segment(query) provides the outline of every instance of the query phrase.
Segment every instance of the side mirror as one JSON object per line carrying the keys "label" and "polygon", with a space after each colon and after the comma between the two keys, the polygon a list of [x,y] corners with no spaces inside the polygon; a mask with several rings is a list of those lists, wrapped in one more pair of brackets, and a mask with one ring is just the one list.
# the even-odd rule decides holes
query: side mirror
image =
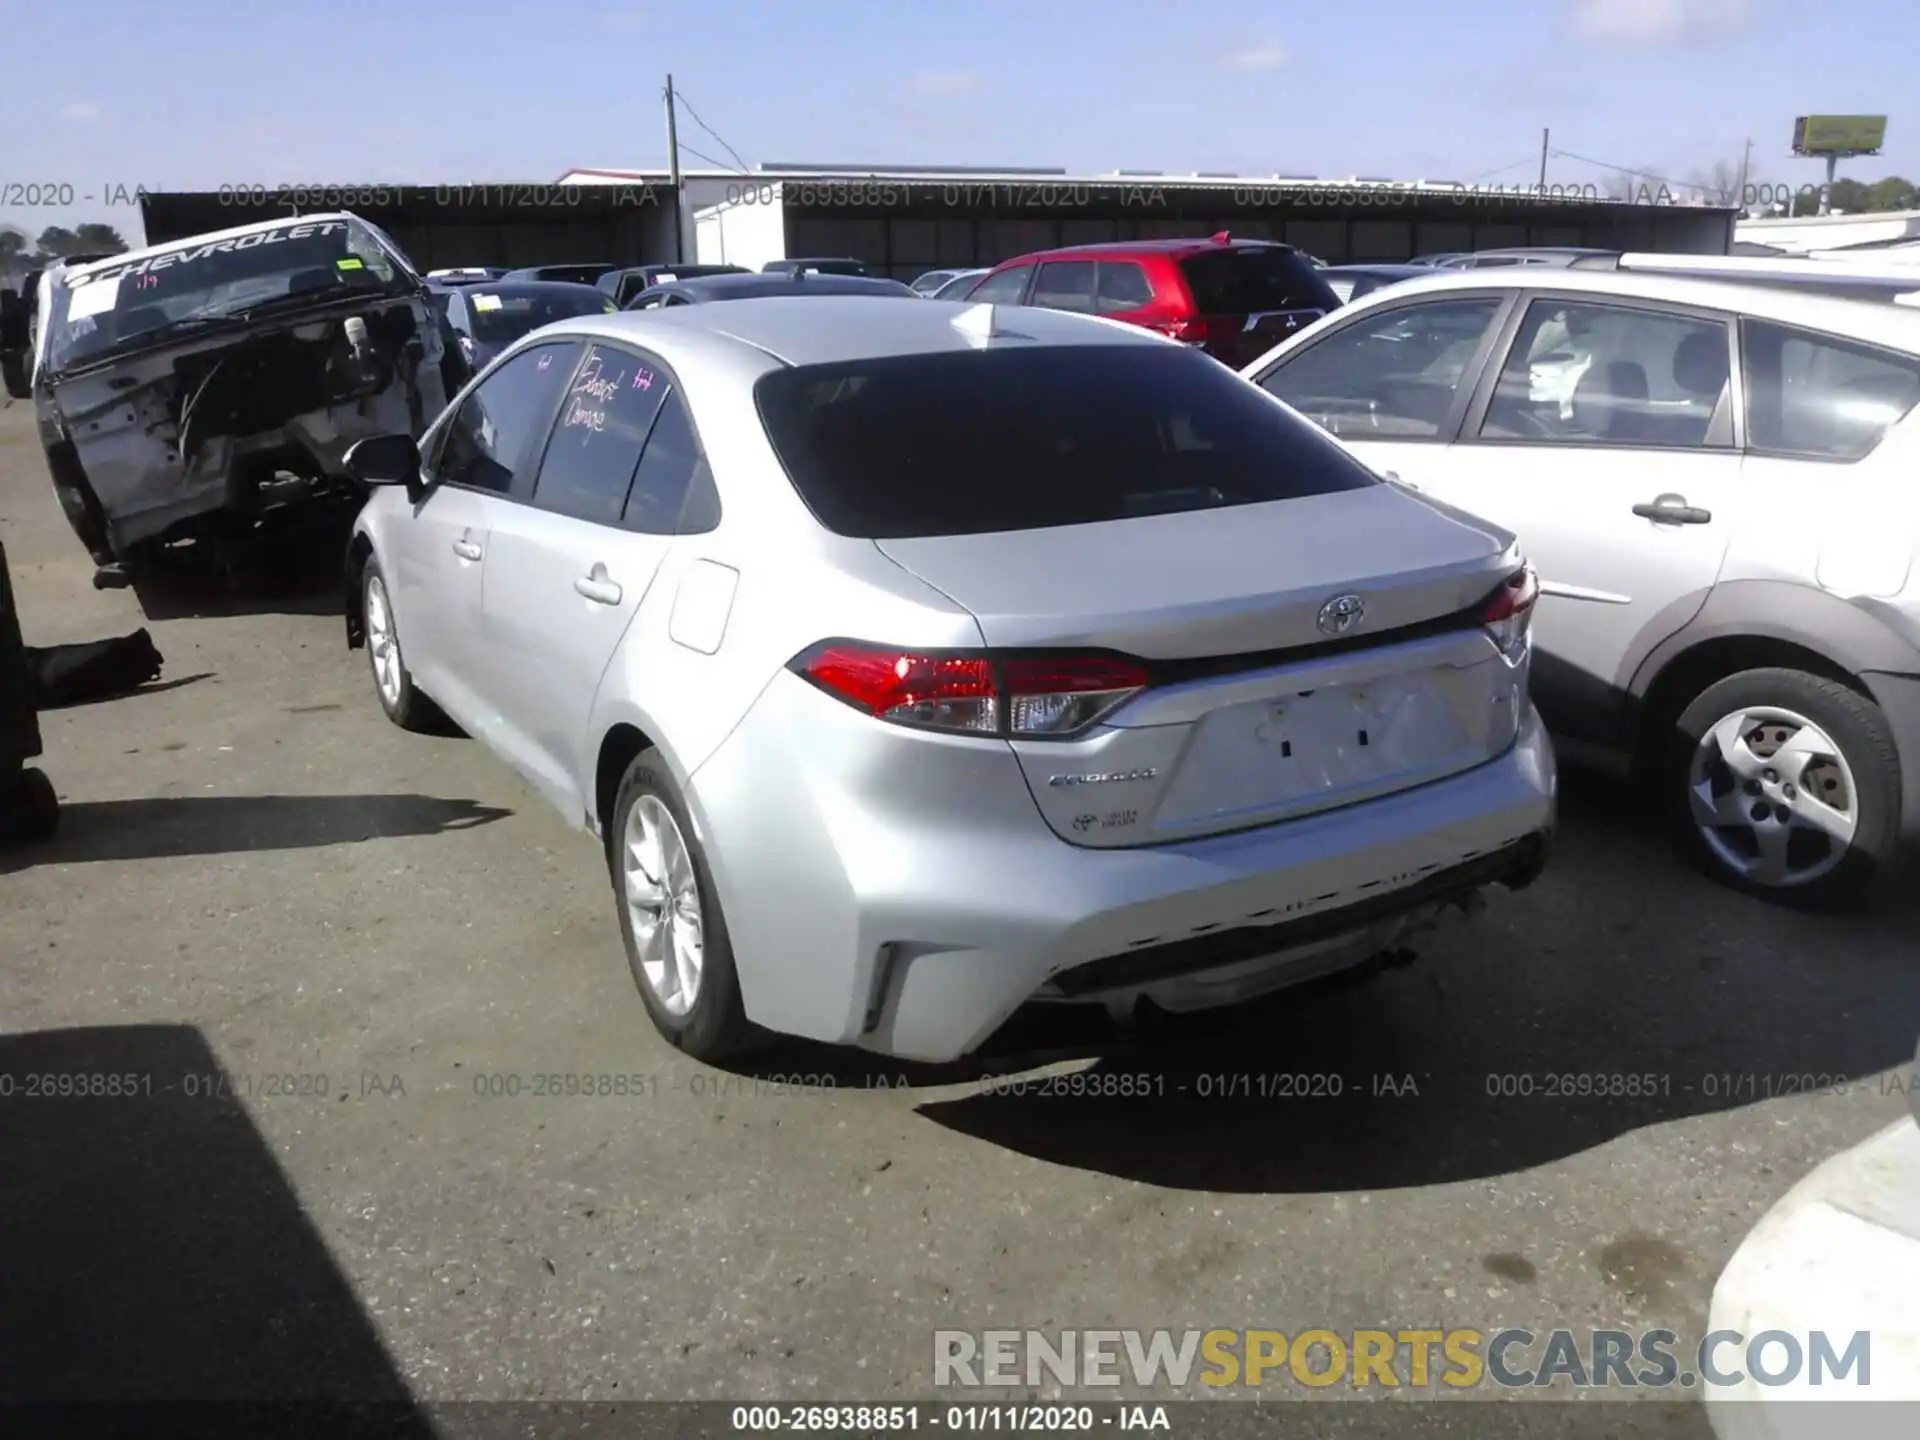
{"label": "side mirror", "polygon": [[344,461],[348,474],[359,483],[369,486],[404,486],[410,500],[417,504],[424,497],[425,489],[421,474],[421,458],[417,443],[411,436],[404,434],[387,434],[359,440],[346,451]]}

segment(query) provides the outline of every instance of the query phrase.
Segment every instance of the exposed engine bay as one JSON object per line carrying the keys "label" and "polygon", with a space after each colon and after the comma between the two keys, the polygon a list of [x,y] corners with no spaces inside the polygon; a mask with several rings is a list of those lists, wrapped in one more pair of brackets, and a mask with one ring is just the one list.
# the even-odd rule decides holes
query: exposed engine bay
{"label": "exposed engine bay", "polygon": [[383,235],[353,216],[273,221],[48,274],[30,385],[54,487],[71,525],[102,570],[117,568],[149,549],[182,539],[242,542],[269,514],[311,501],[356,502],[360,492],[345,472],[344,453],[360,439],[394,433],[419,434],[445,404],[444,344],[424,285]]}
{"label": "exposed engine bay", "polygon": [[215,512],[242,526],[268,505],[352,488],[342,465],[345,452],[359,438],[402,431],[418,434],[443,404],[438,335],[407,300],[316,320],[285,320],[192,348],[151,353],[56,381],[51,388],[64,435],[48,446],[62,503],[99,563],[122,559],[143,542],[173,538],[185,523]]}

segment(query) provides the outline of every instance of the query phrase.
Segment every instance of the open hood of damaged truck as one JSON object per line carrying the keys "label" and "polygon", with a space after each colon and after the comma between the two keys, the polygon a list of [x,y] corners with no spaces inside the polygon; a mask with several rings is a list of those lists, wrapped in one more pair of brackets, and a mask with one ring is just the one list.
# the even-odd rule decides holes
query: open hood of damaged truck
{"label": "open hood of damaged truck", "polygon": [[177,339],[41,377],[56,437],[68,441],[116,551],[164,535],[184,520],[242,503],[258,486],[286,477],[315,482],[345,480],[344,452],[359,439],[398,431],[418,435],[446,404],[442,341],[425,295],[413,291],[337,298],[223,326],[182,332]]}

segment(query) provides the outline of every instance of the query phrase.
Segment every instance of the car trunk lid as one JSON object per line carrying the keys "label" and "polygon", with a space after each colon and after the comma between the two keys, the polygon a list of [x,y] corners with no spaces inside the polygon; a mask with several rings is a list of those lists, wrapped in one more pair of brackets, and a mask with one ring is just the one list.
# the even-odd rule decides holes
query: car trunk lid
{"label": "car trunk lid", "polygon": [[989,648],[1120,652],[1146,661],[1153,684],[1090,731],[1070,741],[1012,741],[1045,821],[1064,839],[1088,847],[1157,843],[1246,828],[1407,788],[1480,764],[1511,745],[1525,701],[1525,664],[1502,653],[1476,619],[1485,601],[1514,567],[1510,535],[1385,485],[1255,505],[1021,532],[874,542],[894,561],[970,610]]}

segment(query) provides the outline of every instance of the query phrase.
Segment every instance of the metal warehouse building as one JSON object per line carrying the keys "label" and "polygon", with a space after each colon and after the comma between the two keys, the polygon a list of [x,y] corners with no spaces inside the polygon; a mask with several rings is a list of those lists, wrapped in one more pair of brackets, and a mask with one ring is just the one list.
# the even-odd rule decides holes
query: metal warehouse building
{"label": "metal warehouse building", "polygon": [[1118,172],[1093,176],[1044,169],[766,165],[751,173],[683,172],[678,188],[660,171],[573,170],[553,182],[418,186],[230,187],[218,192],[148,194],[142,207],[148,242],[156,243],[287,213],[350,208],[394,235],[420,267],[606,260],[615,264],[686,262],[739,264],[756,269],[770,259],[849,255],[902,279],[932,268],[987,265],[1020,253],[1072,243],[1216,234],[1287,241],[1332,263],[1403,260],[1415,254],[1523,245],[1573,245],[1682,253],[1727,253],[1737,212],[1706,207],[1637,205],[1599,199],[1588,186],[1541,194],[1439,182]]}

